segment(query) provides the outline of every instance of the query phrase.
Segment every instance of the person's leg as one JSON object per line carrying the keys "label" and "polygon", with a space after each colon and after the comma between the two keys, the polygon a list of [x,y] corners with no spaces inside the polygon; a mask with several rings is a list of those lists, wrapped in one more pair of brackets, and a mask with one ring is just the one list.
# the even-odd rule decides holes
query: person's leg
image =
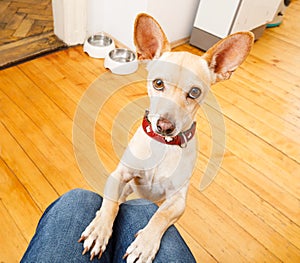
{"label": "person's leg", "polygon": [[[113,231],[114,239],[114,251],[113,262],[126,262],[122,258],[130,244],[134,241],[135,235],[140,229],[144,228],[157,209],[158,207],[151,202],[143,199],[126,201],[124,204],[121,204],[119,212],[115,222]],[[154,260],[157,263],[173,262],[184,263],[191,263],[196,262],[190,250],[175,227],[171,225],[167,230],[162,239],[160,248]]]}
{"label": "person's leg", "polygon": [[[21,263],[34,262],[89,262],[89,253],[83,256],[81,255],[83,248],[82,244],[77,242],[82,232],[89,224],[94,217],[96,212],[100,207],[102,202],[102,198],[93,192],[77,189],[71,191],[64,195],[48,207],[41,219],[37,228],[36,233],[30,243],[22,259]],[[147,224],[150,219],[157,209],[157,205],[145,200],[140,199],[129,201],[121,205],[118,215],[114,224],[113,235],[109,242],[107,247],[100,260],[94,258],[93,262],[117,262],[126,262],[122,259],[128,247],[134,239],[134,235]],[[195,261],[189,249],[174,226],[171,226],[164,235],[162,240],[160,249],[154,261],[155,262],[195,262]]]}
{"label": "person's leg", "polygon": [[[82,232],[85,228],[93,219],[97,210],[100,208],[103,199],[98,195],[92,192],[84,190],[76,189],[65,194],[48,207],[39,222],[36,232],[29,245],[22,259],[21,263],[34,262],[52,263],[55,262],[89,262],[89,253],[83,256],[82,257],[83,244],[77,242]],[[111,248],[109,244],[106,252],[102,256],[101,262],[110,262]],[[93,262],[99,262],[96,258]]]}

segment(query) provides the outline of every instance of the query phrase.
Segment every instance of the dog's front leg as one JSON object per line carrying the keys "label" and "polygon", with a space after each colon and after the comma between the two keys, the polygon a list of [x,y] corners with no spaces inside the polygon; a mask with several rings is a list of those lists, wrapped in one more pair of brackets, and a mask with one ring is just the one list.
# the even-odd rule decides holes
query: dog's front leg
{"label": "dog's front leg", "polygon": [[96,255],[100,258],[102,254],[105,250],[109,239],[112,233],[112,228],[114,220],[118,212],[119,204],[116,202],[104,198],[101,209],[96,212],[96,216],[93,220],[84,231],[81,236],[78,242],[84,241],[83,245],[84,249],[82,254],[84,254],[90,250],[91,258],[90,256],[91,261]]}
{"label": "dog's front leg", "polygon": [[132,244],[128,248],[124,257],[125,259],[127,256],[127,263],[140,262],[144,263],[145,262],[149,263],[152,262],[160,246],[161,239],[168,227],[175,223],[183,213],[185,209],[186,200],[186,196],[187,186],[178,192],[167,198],[162,204],[145,227],[136,234],[136,238]]}
{"label": "dog's front leg", "polygon": [[131,179],[128,172],[124,173],[124,171],[119,167],[115,172],[110,175],[107,181],[105,188],[105,192],[102,205],[99,211],[96,212],[96,216],[86,229],[83,232],[79,241],[80,242],[84,241],[83,245],[84,249],[82,254],[84,254],[90,250],[91,260],[97,255],[99,259],[105,250],[109,239],[112,233],[113,223],[117,215],[119,208],[120,203],[124,202],[127,196],[132,192],[131,188],[127,182]]}

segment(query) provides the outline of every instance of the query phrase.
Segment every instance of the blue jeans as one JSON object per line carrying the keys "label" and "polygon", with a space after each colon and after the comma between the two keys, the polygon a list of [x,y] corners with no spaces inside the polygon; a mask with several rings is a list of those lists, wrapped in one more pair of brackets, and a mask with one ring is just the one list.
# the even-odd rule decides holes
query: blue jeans
{"label": "blue jeans", "polygon": [[[90,262],[88,253],[82,257],[83,244],[76,242],[85,228],[91,222],[102,203],[102,197],[92,192],[79,189],[75,189],[62,196],[48,207],[39,222],[36,232],[29,245],[21,261],[22,263],[29,262],[48,263],[79,262]],[[122,262],[126,262],[122,258],[128,247],[134,239],[135,233],[146,225],[157,209],[156,205],[146,200],[140,199],[126,202],[120,206],[119,212],[114,223],[113,233],[110,239],[107,247],[100,260],[94,258],[93,262],[111,262],[115,263]],[[159,252],[157,254],[154,262],[189,262],[187,263],[196,262],[188,247],[174,226],[171,226],[163,236]]]}

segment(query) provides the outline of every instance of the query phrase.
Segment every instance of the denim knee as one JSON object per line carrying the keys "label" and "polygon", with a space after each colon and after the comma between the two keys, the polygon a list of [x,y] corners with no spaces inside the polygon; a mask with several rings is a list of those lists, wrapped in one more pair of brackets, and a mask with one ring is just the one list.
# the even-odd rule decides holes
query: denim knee
{"label": "denim knee", "polygon": [[70,210],[74,209],[74,213],[78,212],[82,212],[86,213],[89,208],[92,211],[97,211],[100,207],[102,203],[102,197],[99,195],[91,191],[82,189],[73,189],[63,195],[55,202],[55,206],[63,209]]}
{"label": "denim knee", "polygon": [[92,203],[97,202],[98,204],[101,203],[102,203],[102,197],[96,193],[91,191],[77,188],[69,191],[61,196],[60,199],[65,202],[71,203],[74,202],[79,203],[77,202],[89,204],[91,201]]}

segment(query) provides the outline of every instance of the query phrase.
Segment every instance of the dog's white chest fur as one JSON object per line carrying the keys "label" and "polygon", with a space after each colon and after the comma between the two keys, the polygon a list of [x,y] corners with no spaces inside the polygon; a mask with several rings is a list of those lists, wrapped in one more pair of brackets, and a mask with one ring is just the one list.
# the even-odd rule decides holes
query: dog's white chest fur
{"label": "dog's white chest fur", "polygon": [[189,178],[192,172],[196,158],[196,154],[195,139],[189,142],[188,148],[182,148],[176,145],[169,145],[158,142],[149,137],[140,126],[130,142],[122,158],[120,169],[124,169],[129,176],[134,179],[130,183],[133,190],[143,197],[152,200],[160,200],[180,189],[186,182]]}

